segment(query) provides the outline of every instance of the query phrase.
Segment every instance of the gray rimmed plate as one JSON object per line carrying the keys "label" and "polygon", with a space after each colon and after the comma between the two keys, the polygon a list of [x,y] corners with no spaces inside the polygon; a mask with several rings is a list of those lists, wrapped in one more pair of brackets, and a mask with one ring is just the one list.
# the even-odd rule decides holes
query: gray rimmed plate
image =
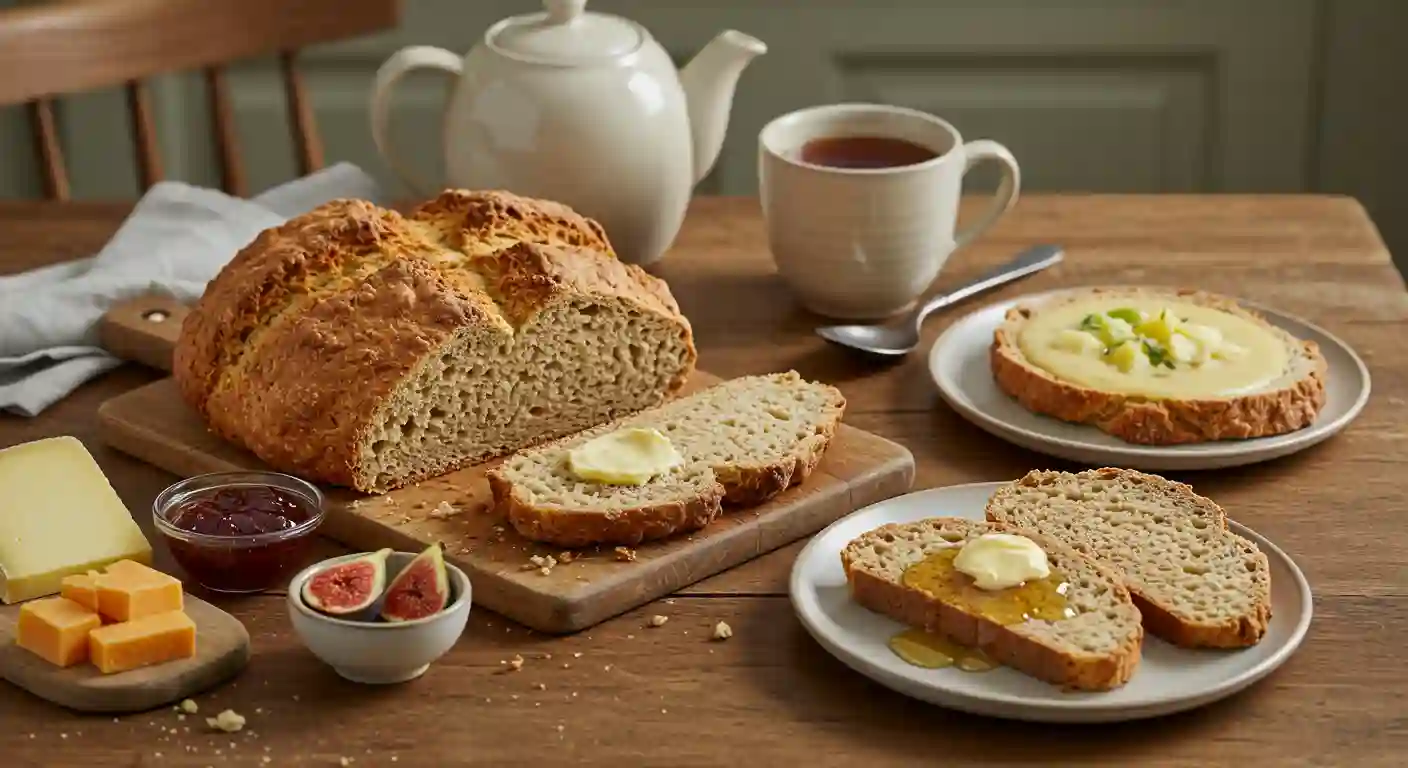
{"label": "gray rimmed plate", "polygon": [[1316,341],[1327,362],[1326,403],[1314,424],[1302,430],[1272,437],[1175,446],[1147,446],[1128,443],[1090,426],[1069,423],[1031,412],[996,387],[988,355],[995,331],[1009,309],[1016,305],[1043,301],[1071,291],[1058,291],[1026,296],[984,307],[954,322],[935,343],[929,355],[930,372],[943,399],[964,418],[993,435],[1030,450],[1093,466],[1109,466],[1156,471],[1181,471],[1216,469],[1267,461],[1309,448],[1343,430],[1360,413],[1370,396],[1370,372],[1356,353],[1339,338],[1304,320],[1249,302],[1238,302],[1262,314],[1267,321],[1301,339]]}
{"label": "gray rimmed plate", "polygon": [[1312,597],[1308,583],[1296,564],[1268,539],[1230,520],[1228,528],[1256,543],[1270,560],[1273,614],[1266,635],[1258,645],[1240,650],[1185,650],[1146,635],[1139,668],[1126,686],[1103,693],[1067,692],[1007,668],[975,674],[954,669],[924,669],[905,663],[887,648],[888,639],[905,627],[852,601],[838,554],[851,539],[880,525],[946,515],[982,521],[987,500],[1004,483],[983,483],[925,490],[879,502],[839,520],[815,536],[794,562],[789,589],[794,609],[808,632],[831,654],[856,671],[902,694],[943,706],[982,715],[1041,722],[1088,723],[1136,720],[1192,709],[1237,693],[1268,675],[1292,655],[1307,635],[1312,615]]}

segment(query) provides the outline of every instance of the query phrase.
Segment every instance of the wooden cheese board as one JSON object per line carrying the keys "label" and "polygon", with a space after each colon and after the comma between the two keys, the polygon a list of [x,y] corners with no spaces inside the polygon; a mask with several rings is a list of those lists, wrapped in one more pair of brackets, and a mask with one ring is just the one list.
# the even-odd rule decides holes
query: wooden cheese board
{"label": "wooden cheese board", "polygon": [[[368,496],[342,489],[327,489],[328,513],[320,532],[353,548],[370,550],[387,547],[413,552],[439,539],[449,559],[470,575],[478,604],[540,631],[563,634],[581,630],[813,533],[855,509],[910,490],[915,462],[906,447],[843,423],[816,472],[807,482],[756,508],[729,511],[703,531],[619,552],[612,548],[575,551],[565,563],[562,550],[524,540],[492,513],[485,472],[494,465],[492,461],[380,496]],[[181,398],[169,377],[111,399],[99,409],[102,438],[111,446],[183,477],[218,471],[265,468],[256,457],[214,436]],[[100,328],[104,346],[123,358],[166,369],[185,308],[171,300],[139,299],[111,309]],[[701,371],[692,378],[688,391],[699,390],[721,380]],[[548,569],[534,564],[532,558],[551,556],[559,563]]]}
{"label": "wooden cheese board", "polygon": [[120,713],[143,711],[170,704],[205,691],[235,676],[244,668],[250,657],[250,638],[242,622],[215,606],[188,594],[184,595],[184,610],[196,625],[196,653],[194,657],[113,674],[103,674],[90,664],[84,663],[65,668],[55,666],[15,644],[15,633],[21,604],[0,607],[0,677],[42,698],[77,711]]}

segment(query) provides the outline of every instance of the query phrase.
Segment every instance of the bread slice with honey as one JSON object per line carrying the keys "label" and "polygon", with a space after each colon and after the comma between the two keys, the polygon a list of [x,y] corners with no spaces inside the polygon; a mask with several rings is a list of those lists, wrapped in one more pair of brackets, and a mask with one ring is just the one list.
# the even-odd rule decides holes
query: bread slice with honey
{"label": "bread slice with honey", "polygon": [[[1026,304],[1011,308],[995,332],[989,360],[997,386],[1030,411],[1070,422],[1088,424],[1132,444],[1168,445],[1263,437],[1296,431],[1312,424],[1325,402],[1324,378],[1328,365],[1314,342],[1298,339],[1229,298],[1201,291],[1135,287],[1107,287],[1077,291],[1037,304]],[[1046,314],[1093,300],[1106,301],[1112,306],[1123,304],[1196,306],[1215,310],[1252,325],[1284,349],[1284,365],[1279,373],[1249,388],[1185,397],[1115,391],[1061,377],[1031,359],[1031,349],[1022,345],[1023,333]]]}
{"label": "bread slice with honey", "polygon": [[[862,606],[916,628],[941,635],[959,644],[980,650],[994,660],[1046,682],[1070,689],[1096,691],[1110,690],[1126,683],[1138,667],[1143,634],[1140,616],[1127,589],[1110,570],[1085,557],[1056,538],[1006,525],[957,518],[937,517],[909,523],[891,523],[862,534],[846,546],[840,555],[853,598]],[[1032,619],[1004,625],[951,596],[944,598],[905,583],[905,571],[933,556],[964,544],[984,534],[1001,532],[1027,536],[1046,553],[1053,575],[1064,577],[1066,605],[1075,615],[1055,621]]]}
{"label": "bread slice with honey", "polygon": [[[846,400],[835,387],[805,380],[790,372],[738,378],[594,429],[515,454],[487,474],[496,507],[525,538],[567,547],[601,544],[631,545],[705,527],[720,513],[723,501],[746,506],[761,504],[808,477],[820,461],[841,420]],[[614,484],[584,480],[569,468],[571,450],[598,437],[627,428],[653,429],[664,435],[683,460],[680,465],[639,485]]]}
{"label": "bread slice with honey", "polygon": [[988,521],[1025,528],[1059,540],[1116,571],[1132,593],[1149,632],[1178,646],[1228,648],[1253,646],[1263,638],[1271,617],[1271,579],[1268,559],[1255,544],[1226,529],[1226,513],[1212,501],[1195,493],[1190,486],[1130,470],[1106,468],[1074,473],[1036,470],[992,495],[985,512]]}

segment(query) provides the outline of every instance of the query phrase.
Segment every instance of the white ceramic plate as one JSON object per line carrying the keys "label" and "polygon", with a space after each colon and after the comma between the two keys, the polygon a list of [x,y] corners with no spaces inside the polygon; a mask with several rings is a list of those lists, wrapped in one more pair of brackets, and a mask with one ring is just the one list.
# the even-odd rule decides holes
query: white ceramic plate
{"label": "white ceramic plate", "polygon": [[985,307],[955,322],[936,342],[929,356],[929,368],[942,396],[960,415],[989,433],[1030,450],[1084,464],[1159,471],[1181,471],[1225,468],[1275,459],[1311,447],[1345,428],[1360,412],[1370,396],[1370,375],[1364,363],[1344,342],[1313,324],[1249,302],[1240,302],[1298,338],[1316,342],[1327,361],[1326,403],[1315,423],[1300,431],[1272,437],[1177,446],[1145,446],[1130,444],[1089,426],[1069,423],[1030,412],[996,387],[988,356],[994,332],[1010,308],[1017,304],[1038,302],[1067,291],[1026,296]]}
{"label": "white ceramic plate", "polygon": [[1233,651],[1180,649],[1146,635],[1138,670],[1126,686],[1106,693],[1069,693],[1008,668],[975,674],[954,669],[922,669],[900,660],[887,646],[888,639],[905,627],[852,602],[838,554],[847,543],[863,532],[890,522],[907,522],[935,516],[957,516],[982,521],[987,500],[1002,483],[986,483],[925,490],[879,502],[839,520],[815,536],[794,562],[789,589],[795,610],[807,630],[829,652],[855,670],[896,691],[932,703],[977,714],[1041,722],[1114,722],[1158,716],[1194,708],[1236,693],[1264,677],[1291,656],[1306,635],[1312,617],[1312,596],[1304,576],[1284,552],[1257,534],[1229,520],[1230,529],[1256,543],[1270,560],[1273,616],[1263,641],[1254,647]]}

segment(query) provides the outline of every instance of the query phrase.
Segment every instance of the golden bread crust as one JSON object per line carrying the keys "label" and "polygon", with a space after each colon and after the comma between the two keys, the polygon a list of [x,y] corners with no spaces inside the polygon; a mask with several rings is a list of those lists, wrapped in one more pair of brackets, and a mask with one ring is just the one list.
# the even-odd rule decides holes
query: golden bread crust
{"label": "golden bread crust", "polygon": [[510,343],[515,333],[543,312],[565,302],[622,302],[677,329],[687,355],[659,399],[682,387],[697,358],[691,329],[663,281],[616,259],[600,225],[559,204],[495,192],[449,190],[405,216],[364,201],[336,200],[261,234],[222,269],[184,321],[173,359],[173,373],[184,398],[220,436],[244,447],[275,468],[364,491],[386,491],[357,468],[370,423],[396,387],[452,336],[481,337],[488,347]]}
{"label": "golden bread crust", "polygon": [[552,509],[535,506],[515,493],[512,482],[491,471],[488,478],[496,509],[505,516],[519,534],[530,540],[570,548],[597,544],[630,546],[704,528],[720,514],[724,491],[717,484],[706,492],[678,502],[618,509],[606,514]]}
{"label": "golden bread crust", "polygon": [[1088,424],[1132,444],[1170,445],[1263,437],[1291,432],[1310,426],[1325,403],[1324,381],[1327,363],[1314,342],[1294,339],[1230,298],[1195,290],[1113,287],[1092,289],[1061,301],[1083,300],[1101,294],[1123,295],[1138,294],[1167,295],[1241,316],[1279,333],[1307,363],[1304,376],[1268,391],[1227,398],[1153,401],[1137,396],[1101,391],[1059,379],[1028,361],[1017,342],[1022,327],[1041,307],[1015,306],[995,332],[989,359],[997,386],[1030,411],[1070,422]]}

